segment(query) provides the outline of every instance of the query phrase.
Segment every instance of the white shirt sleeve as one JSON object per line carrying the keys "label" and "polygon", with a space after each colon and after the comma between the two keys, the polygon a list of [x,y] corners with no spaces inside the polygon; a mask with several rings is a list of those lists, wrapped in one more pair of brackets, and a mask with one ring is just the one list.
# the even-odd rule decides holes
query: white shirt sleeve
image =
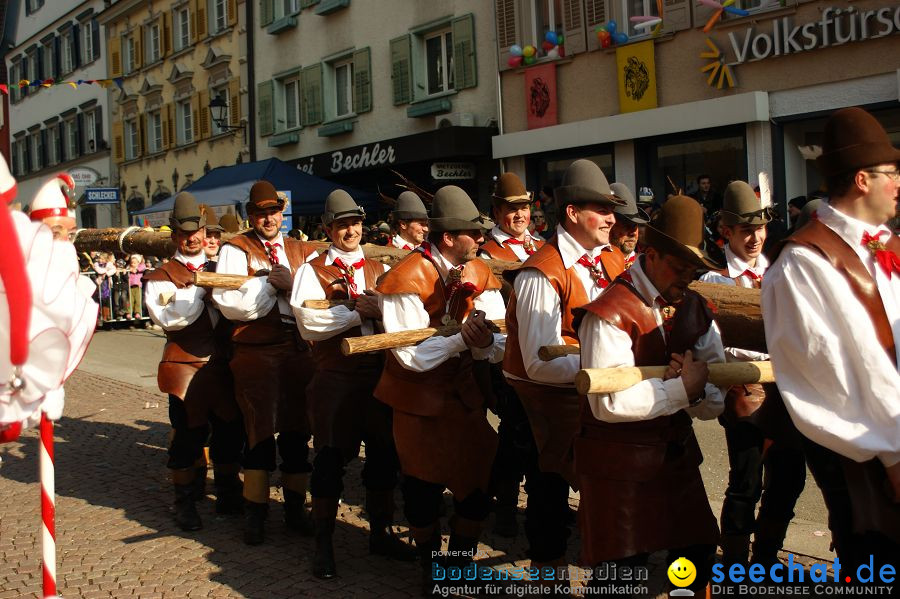
{"label": "white shirt sleeve", "polygon": [[[432,337],[417,345],[391,349],[392,353],[405,368],[417,372],[425,372],[435,368],[450,358],[457,356],[468,349],[460,333],[458,333],[448,337]],[[414,294],[379,295],[385,332],[393,332],[429,328],[429,317],[418,295]]]}
{"label": "white shirt sleeve", "polygon": [[[501,320],[505,318],[505,305],[499,290],[487,290],[474,299],[474,308],[485,312],[486,320]],[[503,359],[505,350],[506,334],[493,333],[493,344],[485,348],[471,348],[472,357],[476,360],[488,360],[492,363],[500,363]]]}
{"label": "white shirt sleeve", "polygon": [[[147,281],[144,302],[152,321],[167,331],[176,331],[184,328],[196,321],[206,307],[203,299],[206,294],[206,289],[193,285],[179,290],[171,281]],[[174,298],[166,305],[160,304],[160,295],[164,293],[174,293]]]}
{"label": "white shirt sleeve", "polygon": [[[588,394],[588,402],[595,417],[599,420],[607,422],[620,422],[648,420],[661,416],[673,414],[684,408],[691,416],[704,420],[714,418],[722,412],[724,405],[723,392],[709,383],[705,387],[706,399],[697,406],[691,408],[681,377],[665,380],[658,378],[645,380],[627,389],[609,394]],[[634,356],[630,336],[619,328],[606,322],[594,314],[587,313],[578,332],[581,342],[581,360],[584,368],[634,367]],[[708,332],[698,341],[693,351],[695,359],[710,362],[724,362],[724,355],[717,326],[713,323]]]}
{"label": "white shirt sleeve", "polygon": [[790,247],[785,249],[776,266],[768,271],[762,285],[762,306],[766,336],[779,388],[793,421],[803,435],[837,453],[859,462],[877,457],[888,467],[900,461],[900,376],[896,366],[876,340],[875,328],[862,305],[848,290],[845,278],[822,258],[806,248]]}
{"label": "white shirt sleeve", "polygon": [[[243,284],[240,288],[235,290],[215,289],[212,297],[225,318],[235,321],[252,321],[269,313],[277,300],[277,291],[275,287],[269,284],[267,276],[252,278]],[[247,258],[243,251],[233,245],[224,245],[220,252],[216,273],[221,274],[232,274],[247,275]]]}
{"label": "white shirt sleeve", "polygon": [[326,295],[320,283],[313,267],[306,263],[299,268],[295,277],[291,297],[291,306],[297,321],[297,325],[303,339],[310,341],[319,341],[330,338],[362,323],[359,313],[344,306],[338,306],[327,309],[312,309],[303,307],[303,302],[307,300],[319,300],[326,299]]}
{"label": "white shirt sleeve", "polygon": [[562,319],[560,298],[546,277],[535,269],[527,269],[516,276],[514,287],[517,299],[516,314],[520,334],[518,339],[525,369],[530,379],[538,382],[559,385],[574,385],[575,374],[582,367],[578,355],[567,355],[551,361],[543,361],[537,356],[541,346],[564,344],[561,332]]}

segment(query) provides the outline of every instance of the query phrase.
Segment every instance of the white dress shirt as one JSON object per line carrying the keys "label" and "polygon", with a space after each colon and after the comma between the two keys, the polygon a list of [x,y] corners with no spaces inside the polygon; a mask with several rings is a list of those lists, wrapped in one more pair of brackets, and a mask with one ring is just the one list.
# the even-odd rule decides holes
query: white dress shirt
{"label": "white dress shirt", "polygon": [[[515,243],[504,246],[510,249],[516,255],[520,262],[524,262],[529,256],[523,244],[519,243]],[[496,226],[491,230],[490,235],[496,242],[502,246],[506,241],[513,238],[513,237]],[[526,243],[530,240],[534,244],[536,249],[535,239],[531,234],[526,231],[524,240]],[[486,252],[480,252],[480,255],[488,253]]]}
{"label": "white dress shirt", "polygon": [[[588,401],[595,418],[605,422],[620,422],[648,420],[661,416],[673,414],[684,409],[693,417],[705,420],[717,417],[724,409],[724,391],[708,382],[705,386],[706,397],[698,406],[690,407],[681,376],[666,380],[658,378],[645,380],[627,389],[609,394],[588,394]],[[594,368],[633,367],[635,363],[631,337],[626,332],[589,312],[585,316],[579,329],[582,368]],[[718,325],[713,321],[708,331],[703,334],[692,349],[693,359],[710,363],[721,363],[726,361]],[[629,270],[635,289],[645,298],[653,298],[654,305],[660,308],[654,311],[659,331],[666,338],[661,310],[665,304],[657,290],[644,273],[639,259]],[[666,359],[660,366],[669,364]]]}
{"label": "white dress shirt", "polygon": [[[392,246],[398,249],[414,249],[417,245],[402,238],[399,234],[396,234],[392,237],[391,242]],[[409,245],[409,248],[405,247]]]}
{"label": "white dress shirt", "polygon": [[[755,266],[751,266],[733,252],[727,243],[724,249],[727,266],[727,276],[711,271],[706,272],[700,277],[700,281],[704,282],[735,286],[746,288],[753,288],[753,279],[745,274],[748,269],[762,278],[769,266],[769,261],[762,253],[757,257]],[[769,360],[769,354],[735,347],[727,347],[725,350],[727,361],[731,362],[742,361],[764,361]]]}
{"label": "white dress shirt", "polygon": [[[370,319],[362,319],[357,311],[344,306],[337,306],[327,309],[303,308],[303,302],[307,300],[321,300],[327,298],[312,264],[306,263],[299,268],[295,277],[290,301],[302,338],[311,341],[318,341],[330,338],[356,326],[361,326],[361,335],[370,335],[374,333],[374,322]],[[332,265],[337,257],[347,265],[352,265],[365,257],[361,248],[349,253],[338,249],[332,245],[326,253],[325,265]],[[363,267],[354,271],[353,280],[360,295],[367,289]],[[385,273],[388,269],[387,265],[381,265]]]}
{"label": "white dress shirt", "polygon": [[[762,283],[762,306],[766,336],[780,392],[796,426],[809,439],[853,460],[861,462],[877,457],[888,467],[900,461],[900,376],[897,365],[876,340],[875,329],[863,306],[848,289],[846,279],[815,251],[796,245],[788,245]],[[818,219],[841,237],[857,254],[875,280],[892,330],[897,350],[896,360],[900,361],[900,276],[887,276],[861,241],[864,232],[888,231],[887,226],[874,227],[846,215],[824,203],[817,211]]]}
{"label": "white dress shirt", "polygon": [[[456,357],[470,348],[464,342],[461,333],[446,337],[432,337],[417,345],[391,349],[392,353],[404,367],[415,372],[425,372],[435,368],[450,358]],[[429,316],[422,301],[416,293],[379,295],[384,328],[387,333],[408,330],[429,328]],[[474,309],[484,311],[488,320],[504,319],[506,310],[499,288],[485,291],[474,299]],[[471,348],[472,357],[477,360],[487,359],[492,363],[499,363],[504,355],[506,335],[493,333],[494,342],[486,348]],[[441,277],[446,282],[453,265],[442,256],[435,245],[431,245],[431,251]]]}
{"label": "white dress shirt", "polygon": [[[204,310],[208,310],[213,327],[217,324],[219,316],[218,312],[213,306],[208,306],[203,300],[207,292],[205,288],[194,285],[179,289],[175,284],[168,280],[152,281],[147,281],[144,299],[151,320],[167,331],[176,331],[187,327],[198,319]],[[207,262],[206,255],[202,251],[194,256],[187,256],[178,251],[172,259],[185,265],[189,264],[195,268],[200,268]],[[174,294],[173,300],[164,305],[160,304],[160,294]]]}
{"label": "white dress shirt", "polygon": [[[224,316],[229,320],[245,322],[255,320],[268,314],[276,303],[281,314],[293,318],[293,312],[286,293],[279,294],[277,289],[268,282],[268,276],[252,277],[236,290],[217,289],[213,290],[213,299]],[[230,244],[226,244],[221,247],[216,273],[221,274],[230,274],[247,275],[248,255],[238,247]],[[280,263],[291,269],[284,247],[284,240],[280,232],[270,243],[277,243],[276,252]],[[273,265],[268,260],[262,261],[251,255],[248,259],[253,270],[271,269]],[[306,262],[315,258],[318,254],[314,252],[307,257]],[[264,245],[267,241],[259,237]]]}
{"label": "white dress shirt", "polygon": [[[519,334],[519,343],[525,369],[530,379],[538,383],[564,387],[573,387],[575,375],[581,367],[579,355],[567,355],[551,361],[541,361],[537,354],[541,346],[565,344],[561,332],[562,314],[561,299],[545,275],[536,269],[526,269],[516,276],[514,287],[517,300],[516,311]],[[557,226],[557,239],[564,267],[568,269],[574,265],[577,277],[585,289],[589,302],[599,297],[603,290],[592,279],[588,268],[577,262],[586,253],[592,259],[611,248],[608,244],[589,251],[585,250],[562,226]],[[504,370],[505,377],[515,379],[519,378]]]}

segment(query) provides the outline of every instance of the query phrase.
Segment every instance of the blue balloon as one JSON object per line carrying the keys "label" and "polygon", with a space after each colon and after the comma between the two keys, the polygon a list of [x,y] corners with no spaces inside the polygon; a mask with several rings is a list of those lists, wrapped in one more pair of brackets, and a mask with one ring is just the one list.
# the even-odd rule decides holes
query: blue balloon
{"label": "blue balloon", "polygon": [[554,46],[558,44],[558,34],[554,31],[548,31],[545,35],[545,41],[546,41],[554,45]]}
{"label": "blue balloon", "polygon": [[616,44],[623,44],[627,43],[629,38],[628,38],[627,34],[623,33],[624,32],[619,32],[614,35],[614,40]]}
{"label": "blue balloon", "polygon": [[523,50],[521,46],[517,44],[515,44],[510,47],[509,51],[512,56],[523,56]]}
{"label": "blue balloon", "polygon": [[610,20],[606,25],[606,30],[613,36],[615,35],[617,28],[617,24],[615,20]]}

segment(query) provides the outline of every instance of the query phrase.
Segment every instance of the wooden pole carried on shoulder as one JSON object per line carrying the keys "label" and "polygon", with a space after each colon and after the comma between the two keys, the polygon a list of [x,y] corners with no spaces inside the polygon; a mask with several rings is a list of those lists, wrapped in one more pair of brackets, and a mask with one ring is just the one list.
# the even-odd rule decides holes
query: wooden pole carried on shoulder
{"label": "wooden pole carried on shoulder", "polygon": [[[346,338],[342,341],[341,350],[344,355],[352,355],[414,345],[432,337],[444,337],[456,334],[461,331],[461,324],[429,328]],[[485,323],[495,332],[506,334],[506,327],[505,320],[489,320]]]}
{"label": "wooden pole carried on shoulder", "polygon": [[[668,366],[646,366],[644,367],[629,367],[582,369],[576,375],[575,382],[576,388],[580,394],[597,393],[611,393],[627,389],[644,380],[663,377]],[[709,364],[709,383],[721,387],[746,384],[775,382],[775,376],[770,360],[759,362],[738,362]]]}

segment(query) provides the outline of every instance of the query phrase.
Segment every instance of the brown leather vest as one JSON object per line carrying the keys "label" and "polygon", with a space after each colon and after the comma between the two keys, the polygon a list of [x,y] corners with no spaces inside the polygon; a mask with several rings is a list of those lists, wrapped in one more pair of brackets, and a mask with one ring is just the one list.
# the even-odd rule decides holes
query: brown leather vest
{"label": "brown leather vest", "polygon": [[[317,341],[312,344],[312,354],[318,370],[338,371],[352,373],[356,371],[358,366],[364,362],[371,363],[372,354],[362,354],[355,356],[344,356],[341,351],[341,343],[344,338],[361,336],[361,328],[357,326],[324,340]],[[313,268],[327,299],[340,300],[350,298],[345,281],[339,268],[333,265],[325,265],[327,253],[322,253],[309,263]],[[378,277],[385,271],[382,264],[373,260],[366,260],[363,266],[366,289],[374,289]]]}
{"label": "brown leather vest", "polygon": [[[658,328],[655,316],[656,308],[645,298],[624,278],[619,278],[597,299],[576,312],[578,324],[586,311],[590,311],[608,323],[624,331],[631,338],[636,367],[668,364],[671,353],[682,353],[692,348],[709,329],[713,321],[712,312],[707,300],[692,290],[687,290],[682,301],[676,307],[667,340]],[[606,423],[595,418],[586,401],[582,403],[583,436],[616,440],[625,443],[649,443],[663,441],[685,441],[691,433],[691,418],[683,409],[671,415],[658,417],[651,420],[619,423]]]}
{"label": "brown leather vest", "polygon": [[[264,344],[278,343],[284,339],[284,325],[281,319],[293,319],[285,315],[281,315],[277,304],[264,316],[255,320],[244,322],[236,322],[232,336],[235,343]],[[232,238],[226,243],[241,249],[247,257],[247,273],[252,276],[256,271],[251,265],[251,257],[256,258],[257,261],[270,264],[267,251],[255,232],[251,230]],[[283,235],[284,249],[293,274],[303,264],[308,256],[316,251],[312,245]]]}
{"label": "brown leather vest", "polygon": [[[491,237],[479,248],[488,254],[491,259],[501,260],[513,262],[519,262],[520,258],[515,253],[508,245],[501,243]],[[535,248],[539,250],[546,242],[534,239]]]}
{"label": "brown leather vest", "polygon": [[[874,325],[878,341],[888,354],[891,361],[897,365],[897,357],[891,324],[887,316],[876,282],[856,253],[839,235],[826,225],[817,220],[811,220],[803,227],[781,242],[776,248],[774,259],[778,257],[781,251],[790,244],[796,244],[813,250],[826,260],[845,278],[852,293],[863,306]],[[887,249],[900,255],[900,238],[892,234],[886,245]]]}
{"label": "brown leather vest", "polygon": [[[525,269],[532,268],[541,272],[549,281],[560,297],[562,319],[561,326],[561,335],[567,345],[578,344],[577,328],[573,323],[573,310],[588,303],[588,296],[573,266],[566,269],[559,249],[557,237],[554,237],[526,261],[518,271],[509,271],[509,276],[514,277]],[[525,369],[520,347],[516,310],[517,300],[513,292],[508,303],[506,318],[507,342],[503,365],[503,370],[523,379],[530,380]],[[624,270],[624,256],[618,248],[613,247],[611,251],[601,252],[601,263],[608,279],[613,282]]]}
{"label": "brown leather vest", "polygon": [[[208,310],[204,309],[200,316],[189,325],[179,330],[165,331],[167,342],[164,348],[161,362],[172,362],[187,363],[208,361],[215,349],[215,340],[214,331]],[[153,271],[145,273],[144,281],[171,281],[178,289],[184,289],[193,285],[193,273],[183,264],[176,260],[170,260]],[[206,298],[210,297],[208,292]]]}
{"label": "brown leather vest", "polygon": [[[436,416],[441,413],[444,401],[455,396],[471,408],[481,407],[485,400],[473,374],[471,352],[465,351],[457,358],[449,359],[430,371],[420,373],[404,368],[391,352],[387,351],[384,371],[374,394],[380,400],[394,408],[408,413],[423,416]],[[377,285],[376,291],[383,294],[417,294],[429,315],[429,327],[442,327],[441,319],[445,312],[448,292],[434,264],[420,251],[414,250],[388,271]],[[500,283],[482,260],[476,258],[465,265],[461,282],[471,282],[476,290],[451,307],[450,316],[462,323],[473,309],[475,298],[487,290],[500,289]]]}

